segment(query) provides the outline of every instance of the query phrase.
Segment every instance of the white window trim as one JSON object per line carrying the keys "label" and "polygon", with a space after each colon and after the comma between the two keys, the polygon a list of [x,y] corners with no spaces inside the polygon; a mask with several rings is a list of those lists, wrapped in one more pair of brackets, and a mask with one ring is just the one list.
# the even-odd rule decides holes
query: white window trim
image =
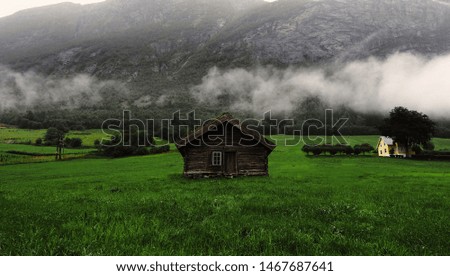
{"label": "white window trim", "polygon": [[[218,151],[214,151],[212,154],[212,165],[215,166],[222,166],[223,164],[223,152]],[[217,164],[216,159],[219,158],[219,162]]]}

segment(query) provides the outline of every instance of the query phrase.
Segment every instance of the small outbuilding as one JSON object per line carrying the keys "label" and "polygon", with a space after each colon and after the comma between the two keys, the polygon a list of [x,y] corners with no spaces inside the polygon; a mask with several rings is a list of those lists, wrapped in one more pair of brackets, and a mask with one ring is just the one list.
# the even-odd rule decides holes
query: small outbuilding
{"label": "small outbuilding", "polygon": [[272,151],[275,149],[276,145],[262,136],[259,132],[242,126],[238,120],[234,118],[229,114],[225,114],[215,119],[211,120],[177,143],[177,147],[184,159],[184,175],[191,178],[212,177],[262,176],[268,176],[268,158]]}

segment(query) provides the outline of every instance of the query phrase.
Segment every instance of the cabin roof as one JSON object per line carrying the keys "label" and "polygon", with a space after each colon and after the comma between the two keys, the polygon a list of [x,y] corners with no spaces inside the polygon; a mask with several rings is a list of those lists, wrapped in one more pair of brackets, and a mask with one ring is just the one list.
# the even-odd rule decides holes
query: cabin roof
{"label": "cabin roof", "polygon": [[222,125],[226,123],[229,123],[240,130],[243,134],[251,136],[261,144],[267,148],[271,151],[275,150],[276,145],[272,142],[267,139],[260,133],[258,131],[245,128],[242,128],[238,120],[234,118],[231,114],[226,113],[214,119],[213,119],[207,124],[205,124],[201,127],[195,130],[190,134],[186,137],[182,139],[176,144],[178,149],[180,150],[188,145],[190,141],[196,140],[212,130],[211,127],[216,126]]}
{"label": "cabin roof", "polygon": [[389,146],[393,146],[394,145],[394,141],[391,137],[385,136],[381,136],[380,139],[382,141],[387,145]]}

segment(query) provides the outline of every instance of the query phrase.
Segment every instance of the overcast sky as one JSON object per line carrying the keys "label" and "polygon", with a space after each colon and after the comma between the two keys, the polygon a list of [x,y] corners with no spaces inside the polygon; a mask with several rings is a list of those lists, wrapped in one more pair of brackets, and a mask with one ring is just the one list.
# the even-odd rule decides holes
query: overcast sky
{"label": "overcast sky", "polygon": [[65,2],[70,2],[82,4],[86,4],[99,2],[103,2],[105,0],[0,0],[0,18],[5,16],[10,15],[18,11],[30,8],[43,6],[60,3]]}
{"label": "overcast sky", "polygon": [[[70,2],[82,4],[87,4],[101,2],[105,0],[0,0],[0,18],[5,16],[10,15],[18,11],[30,8],[43,6],[65,2]],[[277,1],[275,0],[264,0],[270,2]]]}

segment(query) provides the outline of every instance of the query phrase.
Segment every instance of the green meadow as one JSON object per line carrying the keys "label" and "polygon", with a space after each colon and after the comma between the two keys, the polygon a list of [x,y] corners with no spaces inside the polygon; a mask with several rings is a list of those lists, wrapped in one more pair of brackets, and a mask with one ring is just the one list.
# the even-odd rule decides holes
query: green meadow
{"label": "green meadow", "polygon": [[[20,129],[6,128],[4,129],[0,129],[0,143],[9,144],[35,144],[36,139],[45,137],[46,130],[28,130]],[[107,139],[108,137],[100,130],[86,130],[84,131],[70,131],[66,137],[71,138],[81,138],[83,141],[83,145],[88,146],[94,146],[95,140],[102,140],[103,138]]]}
{"label": "green meadow", "polygon": [[[176,150],[166,154],[116,159],[82,158],[60,162],[51,161],[0,166],[0,255],[206,255],[444,255],[450,255],[450,163],[377,158],[370,156],[351,157],[337,156],[308,157],[300,151],[301,146],[285,146],[281,143],[270,157],[270,177],[189,180],[182,177],[183,160]],[[0,143],[0,153],[12,150],[46,152],[52,150],[39,147]],[[377,136],[349,137],[351,144],[370,143],[376,146]],[[16,140],[35,140],[38,131],[17,131]],[[97,131],[89,131],[79,135],[92,142],[102,134]],[[438,149],[450,149],[450,140],[434,139]],[[13,130],[7,135],[0,129],[0,140],[11,140]],[[278,135],[277,140],[286,139]]]}

